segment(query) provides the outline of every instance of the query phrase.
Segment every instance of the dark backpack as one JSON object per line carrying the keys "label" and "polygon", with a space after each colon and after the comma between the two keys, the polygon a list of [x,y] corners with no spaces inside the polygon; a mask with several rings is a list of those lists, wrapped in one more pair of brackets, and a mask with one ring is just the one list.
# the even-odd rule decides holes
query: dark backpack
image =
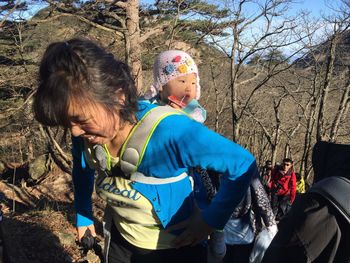
{"label": "dark backpack", "polygon": [[331,177],[327,177],[316,183],[310,188],[308,192],[318,194],[325,198],[333,207],[337,209],[337,210],[346,220],[350,225],[350,180],[344,177],[336,176]]}

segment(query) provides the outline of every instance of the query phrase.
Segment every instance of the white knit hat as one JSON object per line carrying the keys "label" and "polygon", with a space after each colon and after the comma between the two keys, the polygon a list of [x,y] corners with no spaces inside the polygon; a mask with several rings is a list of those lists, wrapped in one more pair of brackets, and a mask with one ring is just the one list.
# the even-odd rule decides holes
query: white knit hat
{"label": "white knit hat", "polygon": [[200,92],[201,88],[199,82],[198,69],[194,61],[189,54],[183,51],[177,50],[169,50],[161,53],[156,57],[153,68],[153,84],[150,88],[145,94],[145,98],[149,99],[154,97],[163,89],[161,88],[171,80],[178,77],[193,73],[196,73],[197,80],[196,99],[198,100],[200,97]]}

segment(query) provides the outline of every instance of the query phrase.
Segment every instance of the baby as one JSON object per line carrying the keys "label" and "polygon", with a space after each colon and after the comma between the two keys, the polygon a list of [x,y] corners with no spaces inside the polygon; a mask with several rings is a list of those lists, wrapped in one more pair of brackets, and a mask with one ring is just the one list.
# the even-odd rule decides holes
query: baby
{"label": "baby", "polygon": [[[162,105],[168,105],[174,108],[181,109],[187,114],[195,120],[202,123],[206,120],[206,111],[198,102],[201,90],[198,69],[196,64],[188,53],[178,50],[170,50],[161,53],[156,57],[153,68],[153,84],[150,89],[145,95],[145,99],[149,100],[152,103],[156,103]],[[202,208],[209,204],[211,200],[215,195],[218,187],[217,176],[211,177],[206,170],[198,167],[191,172],[194,182],[194,194],[199,208]],[[209,245],[210,251],[215,257],[222,258],[225,256],[226,248],[223,231],[215,231],[210,237]]]}
{"label": "baby", "polygon": [[177,50],[170,50],[161,53],[156,57],[153,68],[153,84],[150,89],[145,95],[145,99],[149,100],[153,103],[163,104],[161,105],[167,104],[175,108],[181,109],[197,121],[203,123],[206,118],[206,112],[204,108],[200,106],[197,100],[200,98],[200,92],[201,88],[199,82],[198,68],[191,56],[185,52]]}

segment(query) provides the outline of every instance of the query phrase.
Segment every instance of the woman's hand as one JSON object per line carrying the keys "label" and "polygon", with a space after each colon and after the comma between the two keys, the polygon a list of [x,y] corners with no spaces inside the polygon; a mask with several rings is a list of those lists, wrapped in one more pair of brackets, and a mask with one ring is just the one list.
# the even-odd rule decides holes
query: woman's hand
{"label": "woman's hand", "polygon": [[184,228],[185,230],[178,236],[172,241],[172,245],[176,248],[179,248],[185,246],[193,246],[208,238],[208,236],[215,230],[207,224],[206,224],[201,215],[199,209],[195,209],[194,213],[193,213],[189,219],[172,226],[167,229],[168,232]]}
{"label": "woman's hand", "polygon": [[85,233],[87,229],[89,229],[91,233],[92,236],[95,237],[96,237],[96,233],[95,229],[94,224],[87,226],[77,227],[77,229],[78,241],[81,242],[81,240]]}

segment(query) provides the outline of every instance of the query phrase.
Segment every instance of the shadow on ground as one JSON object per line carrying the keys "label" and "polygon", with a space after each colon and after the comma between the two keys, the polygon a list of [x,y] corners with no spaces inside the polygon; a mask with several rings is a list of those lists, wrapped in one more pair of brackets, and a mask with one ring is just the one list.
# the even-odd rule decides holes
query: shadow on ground
{"label": "shadow on ground", "polygon": [[24,220],[28,221],[25,216],[17,216],[17,218],[4,217],[1,226],[3,230],[4,248],[7,254],[7,261],[4,263],[19,263],[54,262],[61,263],[73,261],[71,256],[61,244],[59,239],[51,230],[40,224],[40,222],[33,222],[31,219],[29,222],[21,221]]}

